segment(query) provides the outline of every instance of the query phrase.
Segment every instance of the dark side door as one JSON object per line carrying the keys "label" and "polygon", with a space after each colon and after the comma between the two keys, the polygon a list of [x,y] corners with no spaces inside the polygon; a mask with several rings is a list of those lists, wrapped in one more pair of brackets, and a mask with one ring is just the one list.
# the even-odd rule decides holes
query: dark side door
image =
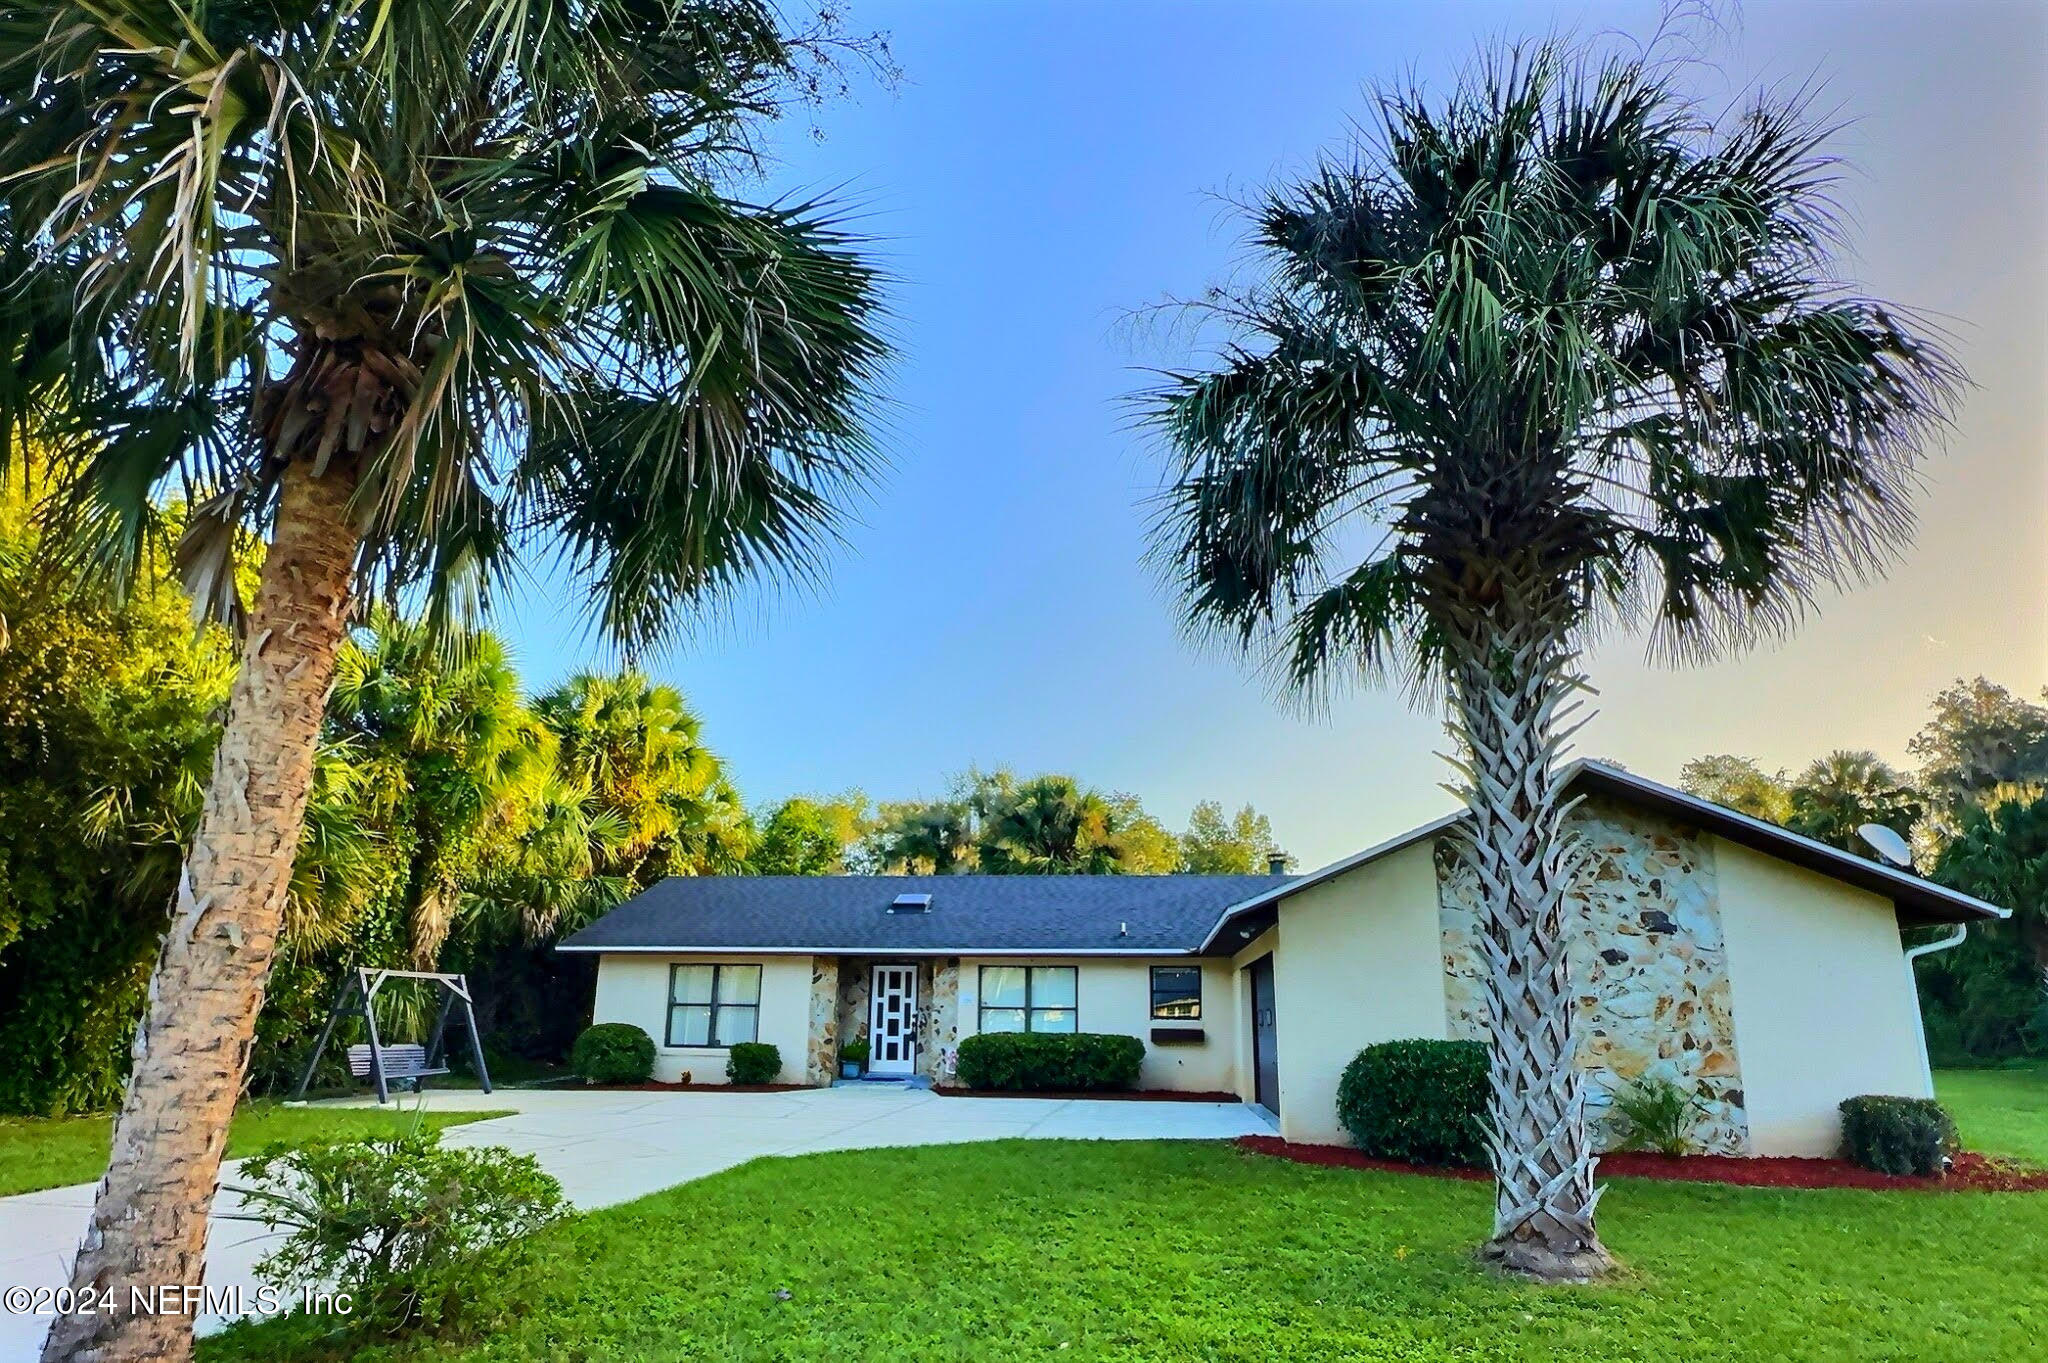
{"label": "dark side door", "polygon": [[1250,972],[1255,1101],[1277,1117],[1280,1110],[1277,1052],[1277,1022],[1274,986],[1273,957],[1270,953],[1251,963]]}

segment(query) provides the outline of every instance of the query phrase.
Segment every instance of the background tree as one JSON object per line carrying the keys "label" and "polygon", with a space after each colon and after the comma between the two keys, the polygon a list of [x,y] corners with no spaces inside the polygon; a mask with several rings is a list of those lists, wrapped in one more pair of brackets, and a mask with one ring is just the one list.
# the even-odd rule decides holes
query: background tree
{"label": "background tree", "polygon": [[[2048,784],[2048,705],[2033,704],[1980,676],[1968,681],[1960,680],[1935,696],[1933,716],[1908,745],[1909,752],[1921,763],[1920,786],[1945,814],[2004,785]],[[2048,688],[2043,689],[2042,700],[2048,703]]]}
{"label": "background tree", "polygon": [[1812,761],[1789,787],[1790,816],[1785,822],[1793,831],[1874,860],[1879,859],[1874,849],[1856,831],[1865,824],[1879,824],[1909,838],[1925,810],[1924,802],[1903,775],[1869,751],[1836,750]]}
{"label": "background tree", "polygon": [[1782,773],[1766,774],[1751,758],[1721,754],[1692,759],[1681,768],[1678,785],[1687,793],[1762,820],[1781,825],[1787,824],[1792,816],[1792,797]]}
{"label": "background tree", "polygon": [[975,812],[966,799],[943,799],[931,802],[911,801],[885,803],[878,807],[875,828],[870,836],[871,858],[879,874],[951,874],[975,871],[979,866]]}
{"label": "background tree", "polygon": [[109,580],[132,580],[161,526],[151,493],[176,481],[192,502],[178,555],[195,599],[232,612],[235,553],[251,534],[267,545],[240,662],[104,1182],[74,1277],[124,1306],[57,1320],[45,1355],[177,1359],[190,1353],[189,1318],[127,1315],[128,1283],[200,1282],[206,1208],[280,927],[329,685],[355,597],[414,587],[436,620],[481,602],[524,551],[557,553],[588,582],[602,627],[632,648],[664,638],[691,609],[759,574],[815,568],[839,495],[872,467],[864,415],[880,356],[874,275],[816,206],[747,205],[730,192],[766,117],[814,86],[816,45],[790,38],[762,0],[491,0],[301,6],[60,0],[0,6],[0,261],[9,265],[10,374],[0,389],[0,426],[39,419],[79,462],[65,523]]}
{"label": "background tree", "polygon": [[1962,946],[1916,961],[1931,1054],[1938,1060],[1996,1059],[2023,1054],[2048,1054],[2048,796],[2036,791],[1986,805],[1966,804],[1959,808],[1960,831],[1943,849],[1933,871],[1935,880],[2013,911],[2009,921],[1973,924]]}
{"label": "background tree", "polygon": [[1083,790],[1071,776],[1043,775],[1023,782],[988,807],[980,843],[980,864],[985,872],[1000,874],[1106,873],[1114,864],[1108,807],[1099,795]]}
{"label": "background tree", "polygon": [[849,861],[867,830],[869,818],[866,795],[854,791],[832,798],[798,796],[787,799],[760,817],[758,837],[744,864],[749,873],[763,875],[837,875],[850,871]]}
{"label": "background tree", "polygon": [[674,688],[655,684],[637,670],[612,675],[580,674],[540,698],[534,707],[540,720],[556,738],[559,770],[588,789],[597,803],[624,821],[625,837],[600,860],[600,870],[636,891],[664,875],[722,873],[737,870],[749,850],[751,831],[718,757],[701,741],[702,722]]}
{"label": "background tree", "polygon": [[375,794],[375,816],[407,867],[402,891],[395,906],[405,958],[373,962],[432,971],[462,903],[462,888],[484,863],[506,854],[525,833],[555,759],[555,736],[525,705],[515,670],[500,639],[479,630],[444,638],[417,623],[380,612],[342,648],[326,716],[331,739],[349,746]]}
{"label": "background tree", "polygon": [[1266,874],[1272,858],[1280,855],[1290,868],[1295,862],[1284,855],[1274,837],[1269,819],[1247,804],[1227,819],[1220,801],[1200,801],[1192,811],[1187,829],[1180,837],[1182,871],[1203,874]]}
{"label": "background tree", "polygon": [[170,580],[164,556],[151,556],[143,587],[121,603],[45,570],[29,503],[48,488],[38,464],[31,461],[0,486],[0,608],[9,638],[0,651],[0,1055],[0,1111],[50,1115],[105,1109],[119,1100],[168,888],[215,743],[212,712],[224,700],[232,673],[231,643],[218,628],[194,635],[186,600]]}
{"label": "background tree", "polygon": [[1193,627],[1272,657],[1283,686],[1318,699],[1341,681],[1402,671],[1423,692],[1448,691],[1470,818],[1459,851],[1482,885],[1497,1203],[1490,1258],[1546,1279],[1605,1272],[1571,1011],[1564,914],[1577,856],[1563,837],[1558,770],[1583,694],[1579,651],[1600,625],[1653,619],[1666,651],[1699,652],[1791,626],[1818,588],[1879,570],[1907,534],[1916,455],[1951,407],[1956,371],[1901,313],[1839,288],[1832,249],[1840,237],[1822,134],[1800,107],[1767,96],[1716,124],[1679,93],[1677,68],[1546,44],[1489,55],[1443,100],[1395,90],[1378,99],[1379,135],[1248,204],[1258,277],[1195,305],[1228,333],[1211,368],[1169,375],[1143,408],[1174,454],[1154,541]]}

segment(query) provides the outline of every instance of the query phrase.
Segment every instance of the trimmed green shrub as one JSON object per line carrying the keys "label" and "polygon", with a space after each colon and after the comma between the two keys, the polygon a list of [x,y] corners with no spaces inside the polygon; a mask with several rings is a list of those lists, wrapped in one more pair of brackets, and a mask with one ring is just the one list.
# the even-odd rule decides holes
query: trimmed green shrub
{"label": "trimmed green shrub", "polygon": [[957,1078],[966,1088],[1023,1091],[1110,1091],[1136,1088],[1145,1046],[1136,1036],[1092,1033],[989,1033],[964,1038],[958,1049]]}
{"label": "trimmed green shrub", "polygon": [[1368,1155],[1415,1164],[1480,1168],[1488,1164],[1486,1115],[1489,1083],[1486,1047],[1481,1042],[1416,1039],[1382,1043],[1366,1047],[1347,1066],[1338,1085],[1337,1108],[1339,1120],[1359,1148]]}
{"label": "trimmed green shrub", "polygon": [[587,1028],[578,1036],[571,1049],[570,1060],[572,1070],[591,1084],[630,1084],[647,1082],[652,1074],[655,1056],[655,1043],[649,1035],[637,1026],[624,1023],[600,1023]]}
{"label": "trimmed green shrub", "polygon": [[284,1237],[255,1268],[261,1281],[290,1287],[339,1288],[351,1296],[350,1328],[384,1335],[415,1328],[431,1329],[517,1309],[517,1303],[503,1303],[495,1289],[529,1254],[526,1237],[566,1213],[560,1185],[531,1157],[500,1148],[442,1149],[440,1133],[421,1124],[400,1136],[289,1148],[276,1144],[240,1166],[250,1216]]}
{"label": "trimmed green shrub", "polygon": [[1842,1116],[1845,1157],[1853,1164],[1876,1172],[1900,1176],[1938,1177],[1944,1172],[1943,1158],[1958,1148],[1958,1133],[1950,1114],[1935,1100],[1883,1095],[1861,1095],[1844,1101],[1838,1106]]}
{"label": "trimmed green shrub", "polygon": [[774,1081],[782,1067],[779,1049],[771,1043],[743,1042],[730,1046],[725,1073],[730,1083],[751,1085],[766,1084]]}

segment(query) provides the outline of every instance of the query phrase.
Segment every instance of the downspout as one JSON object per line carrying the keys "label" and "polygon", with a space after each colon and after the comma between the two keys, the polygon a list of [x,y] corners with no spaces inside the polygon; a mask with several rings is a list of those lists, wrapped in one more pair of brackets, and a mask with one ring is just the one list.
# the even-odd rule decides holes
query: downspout
{"label": "downspout", "polygon": [[1921,1013],[1914,963],[1918,958],[1948,950],[1960,945],[1967,936],[1967,923],[1955,923],[1948,934],[1923,944],[1906,949],[1904,953],[1904,964],[1910,995],[1915,1005],[1916,1020],[1920,1023],[1915,1032],[1926,1095],[1932,1097],[1934,1091],[1923,1017]]}

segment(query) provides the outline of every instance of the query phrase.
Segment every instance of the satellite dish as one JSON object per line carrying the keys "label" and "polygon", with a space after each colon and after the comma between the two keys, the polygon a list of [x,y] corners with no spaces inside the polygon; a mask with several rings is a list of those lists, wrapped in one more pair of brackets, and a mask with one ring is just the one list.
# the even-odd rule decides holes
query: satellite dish
{"label": "satellite dish", "polygon": [[1881,859],[1898,868],[1910,871],[1914,869],[1911,849],[1904,839],[1892,828],[1874,823],[1868,823],[1858,827],[1858,835],[1876,851]]}

